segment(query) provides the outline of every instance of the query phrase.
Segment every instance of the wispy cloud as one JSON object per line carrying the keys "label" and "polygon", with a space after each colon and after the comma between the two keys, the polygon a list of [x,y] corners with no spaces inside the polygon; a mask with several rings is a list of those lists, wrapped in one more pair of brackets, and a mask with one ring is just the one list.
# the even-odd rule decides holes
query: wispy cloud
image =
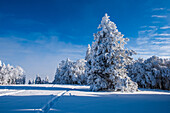
{"label": "wispy cloud", "polygon": [[170,26],[163,26],[165,27],[160,27],[160,29],[170,29]]}
{"label": "wispy cloud", "polygon": [[[153,18],[151,20],[151,24],[149,25],[145,25],[140,27],[140,29],[142,30],[138,31],[138,38],[136,40],[137,47],[132,48],[138,53],[138,57],[141,57],[146,58],[150,57],[154,55],[156,55],[163,58],[170,58],[170,35],[168,30],[170,27],[170,26],[168,26],[170,23],[166,23],[170,21],[165,20],[169,18],[167,14],[162,12],[161,15],[151,15],[151,17],[155,17],[155,18],[160,19],[155,21],[155,19]],[[166,10],[163,8],[157,8],[152,10],[159,11]],[[167,18],[162,20],[161,18]],[[160,27],[161,26],[163,27]]]}
{"label": "wispy cloud", "polygon": [[153,8],[152,10],[154,11],[165,10],[165,8]]}
{"label": "wispy cloud", "polygon": [[167,18],[167,16],[165,15],[153,15],[150,17],[162,18]]}
{"label": "wispy cloud", "polygon": [[154,39],[161,40],[165,40],[170,41],[170,37],[166,38],[158,37],[160,38],[156,38]]}
{"label": "wispy cloud", "polygon": [[152,41],[153,44],[170,44],[170,42],[166,41],[160,41],[162,42],[158,41]]}
{"label": "wispy cloud", "polygon": [[149,26],[149,28],[153,28],[153,29],[158,27],[156,26]]}
{"label": "wispy cloud", "polygon": [[166,33],[163,33],[161,34],[156,33],[151,36],[170,36],[170,34]]}

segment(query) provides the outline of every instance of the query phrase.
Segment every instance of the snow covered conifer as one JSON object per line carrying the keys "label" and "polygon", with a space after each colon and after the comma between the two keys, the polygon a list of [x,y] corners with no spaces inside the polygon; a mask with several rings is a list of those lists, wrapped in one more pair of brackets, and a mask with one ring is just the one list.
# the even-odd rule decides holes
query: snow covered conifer
{"label": "snow covered conifer", "polygon": [[86,53],[85,60],[89,61],[87,60],[90,58],[91,48],[89,43],[88,46]]}
{"label": "snow covered conifer", "polygon": [[31,80],[29,80],[28,84],[31,84]]}
{"label": "snow covered conifer", "polygon": [[60,64],[59,62],[59,67],[58,65],[57,69],[54,81],[53,80],[54,83],[67,84],[72,84],[71,75],[70,76],[71,70],[72,61],[69,59],[65,60],[67,61],[62,60]]}
{"label": "snow covered conifer", "polygon": [[85,71],[85,62],[87,62],[83,59],[77,60],[76,62],[72,62],[72,61],[68,59],[65,61],[63,60],[59,65],[56,72],[55,78],[53,82],[53,83],[64,84],[86,84],[86,78],[84,73]]}
{"label": "snow covered conifer", "polygon": [[41,82],[41,77],[38,75],[37,75],[35,80],[35,84],[41,84],[42,80]]}
{"label": "snow covered conifer", "polygon": [[131,64],[127,66],[129,78],[130,76],[132,80],[138,83],[138,85],[140,88],[144,88],[157,89],[170,90],[170,60],[168,59],[163,59],[156,56],[153,56],[145,60],[140,58],[139,59],[135,61]]}
{"label": "snow covered conifer", "polygon": [[49,81],[48,76],[44,78],[46,79],[44,80],[46,85],[47,83],[48,85]]}
{"label": "snow covered conifer", "polygon": [[25,84],[25,79],[24,70],[20,67],[19,66],[15,67],[14,67],[8,64],[6,66],[4,62],[3,64],[0,60],[0,84]]}
{"label": "snow covered conifer", "polygon": [[120,31],[119,33],[114,22],[111,22],[108,15],[106,13],[105,15],[102,19],[101,23],[97,29],[101,28],[101,31],[98,31],[95,35],[94,33],[94,38],[95,42],[92,44],[90,57],[87,61],[87,68],[86,73],[88,77],[87,83],[90,85],[90,89],[93,91],[103,90],[128,91],[136,91],[138,87],[136,83],[131,80],[127,75],[127,71],[125,68],[126,64],[130,63],[132,59],[130,56],[135,52],[124,48],[124,46],[129,39],[127,38],[123,38],[124,34],[123,36]]}

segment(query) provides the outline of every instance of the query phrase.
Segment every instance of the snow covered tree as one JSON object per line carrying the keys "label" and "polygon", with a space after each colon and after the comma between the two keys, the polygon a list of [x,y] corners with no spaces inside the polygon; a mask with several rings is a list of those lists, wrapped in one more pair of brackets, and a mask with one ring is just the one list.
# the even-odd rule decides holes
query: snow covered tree
{"label": "snow covered tree", "polygon": [[75,62],[73,62],[73,66],[71,74],[72,76],[73,81],[77,84],[87,84],[87,77],[85,75],[85,69],[86,63],[85,65],[86,61],[87,60],[81,59],[79,60],[78,60]]}
{"label": "snow covered tree", "polygon": [[130,76],[132,80],[138,83],[138,86],[141,88],[161,89],[163,89],[170,90],[170,60],[166,59],[164,59],[154,56],[151,57],[145,60],[141,58],[140,58],[132,63],[132,64],[127,66],[129,78]]}
{"label": "snow covered tree", "polygon": [[80,60],[75,61],[77,62],[72,62],[71,60],[67,59],[65,62],[63,59],[59,65],[56,72],[55,78],[53,82],[53,83],[64,84],[85,84],[86,82],[86,78],[84,74],[85,70],[85,63],[86,61],[82,59]]}
{"label": "snow covered tree", "polygon": [[41,84],[42,83],[41,78],[39,75],[37,75],[35,80],[35,84]]}
{"label": "snow covered tree", "polygon": [[29,80],[28,84],[31,84],[31,80]]}
{"label": "snow covered tree", "polygon": [[105,15],[102,19],[101,23],[97,29],[102,28],[101,31],[100,31],[95,34],[94,33],[94,38],[95,42],[93,42],[91,49],[91,53],[89,58],[87,62],[87,66],[86,73],[88,77],[87,83],[90,85],[90,89],[93,91],[103,90],[128,91],[137,91],[138,88],[137,83],[133,82],[127,75],[127,71],[125,67],[125,66],[131,62],[132,58],[130,56],[135,52],[124,48],[124,46],[129,39],[127,38],[123,38],[123,35],[115,28],[117,28],[114,22],[111,22],[108,15],[106,13]]}
{"label": "snow covered tree", "polygon": [[25,84],[25,79],[24,70],[20,67],[19,66],[15,67],[12,66],[8,64],[7,67],[4,62],[3,64],[0,60],[0,84]]}
{"label": "snow covered tree", "polygon": [[47,83],[48,85],[49,81],[48,76],[44,78],[46,79],[44,80],[46,85]]}
{"label": "snow covered tree", "polygon": [[59,66],[57,68],[55,78],[53,82],[53,83],[66,84],[71,84],[72,83],[71,78],[71,74],[70,76],[71,70],[72,61],[69,59],[65,60],[67,61],[62,60],[60,64],[59,62]]}

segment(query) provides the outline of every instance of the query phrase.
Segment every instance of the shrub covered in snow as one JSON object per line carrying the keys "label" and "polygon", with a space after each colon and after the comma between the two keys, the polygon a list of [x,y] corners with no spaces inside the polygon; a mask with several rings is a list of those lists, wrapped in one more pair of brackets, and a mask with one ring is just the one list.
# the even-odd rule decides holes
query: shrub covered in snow
{"label": "shrub covered in snow", "polygon": [[0,60],[0,84],[25,84],[25,79],[24,70],[20,67],[19,66],[15,67],[12,66],[8,64],[9,65],[5,65],[5,63],[2,63]]}
{"label": "shrub covered in snow", "polygon": [[162,89],[170,90],[170,60],[168,59],[164,59],[154,56],[152,56],[152,57],[145,60],[141,58],[140,58],[132,63],[132,64],[127,66],[128,72],[129,77],[131,77],[133,81],[137,82],[139,87],[143,88]]}
{"label": "shrub covered in snow", "polygon": [[56,72],[55,78],[53,82],[53,83],[66,84],[86,84],[86,78],[84,73],[85,71],[85,64],[86,60],[82,59],[75,61],[77,62],[72,62],[71,60],[67,59],[65,62],[63,59],[59,65]]}
{"label": "shrub covered in snow", "polygon": [[102,90],[112,90],[119,91],[117,90],[126,91],[136,91],[138,87],[136,83],[131,80],[127,75],[127,71],[125,67],[125,65],[130,63],[132,59],[130,56],[135,52],[124,48],[124,46],[129,39],[127,38],[123,38],[123,35],[115,28],[117,28],[114,22],[111,22],[108,15],[106,13],[105,15],[102,19],[101,23],[98,28],[102,28],[101,31],[100,31],[95,34],[94,33],[94,37],[95,43],[94,41],[90,50],[90,46],[86,55],[87,63],[86,74],[88,78],[87,83],[91,86],[91,90],[95,91]]}

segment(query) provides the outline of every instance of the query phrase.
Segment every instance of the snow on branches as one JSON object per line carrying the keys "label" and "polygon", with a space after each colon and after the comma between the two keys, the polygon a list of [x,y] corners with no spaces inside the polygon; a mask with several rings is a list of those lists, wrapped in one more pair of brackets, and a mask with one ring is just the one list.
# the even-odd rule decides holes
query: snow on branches
{"label": "snow on branches", "polygon": [[24,70],[20,67],[19,66],[15,67],[12,66],[8,64],[7,67],[4,62],[3,64],[0,60],[0,84],[25,84],[25,79]]}
{"label": "snow on branches", "polygon": [[91,49],[87,50],[91,52],[87,52],[88,54],[87,63],[86,74],[88,78],[87,83],[91,86],[91,90],[95,91],[102,90],[111,90],[120,91],[118,90],[125,91],[136,91],[138,87],[136,83],[131,80],[127,75],[127,71],[125,67],[128,64],[132,61],[131,55],[135,53],[133,50],[129,50],[124,48],[124,46],[127,42],[130,39],[122,37],[125,36],[120,33],[122,32],[118,32],[116,25],[114,22],[110,21],[109,17],[106,13],[105,15],[102,19],[101,23],[98,28],[101,28],[101,31],[98,31],[95,35],[94,33],[94,38],[95,42],[93,42]]}

